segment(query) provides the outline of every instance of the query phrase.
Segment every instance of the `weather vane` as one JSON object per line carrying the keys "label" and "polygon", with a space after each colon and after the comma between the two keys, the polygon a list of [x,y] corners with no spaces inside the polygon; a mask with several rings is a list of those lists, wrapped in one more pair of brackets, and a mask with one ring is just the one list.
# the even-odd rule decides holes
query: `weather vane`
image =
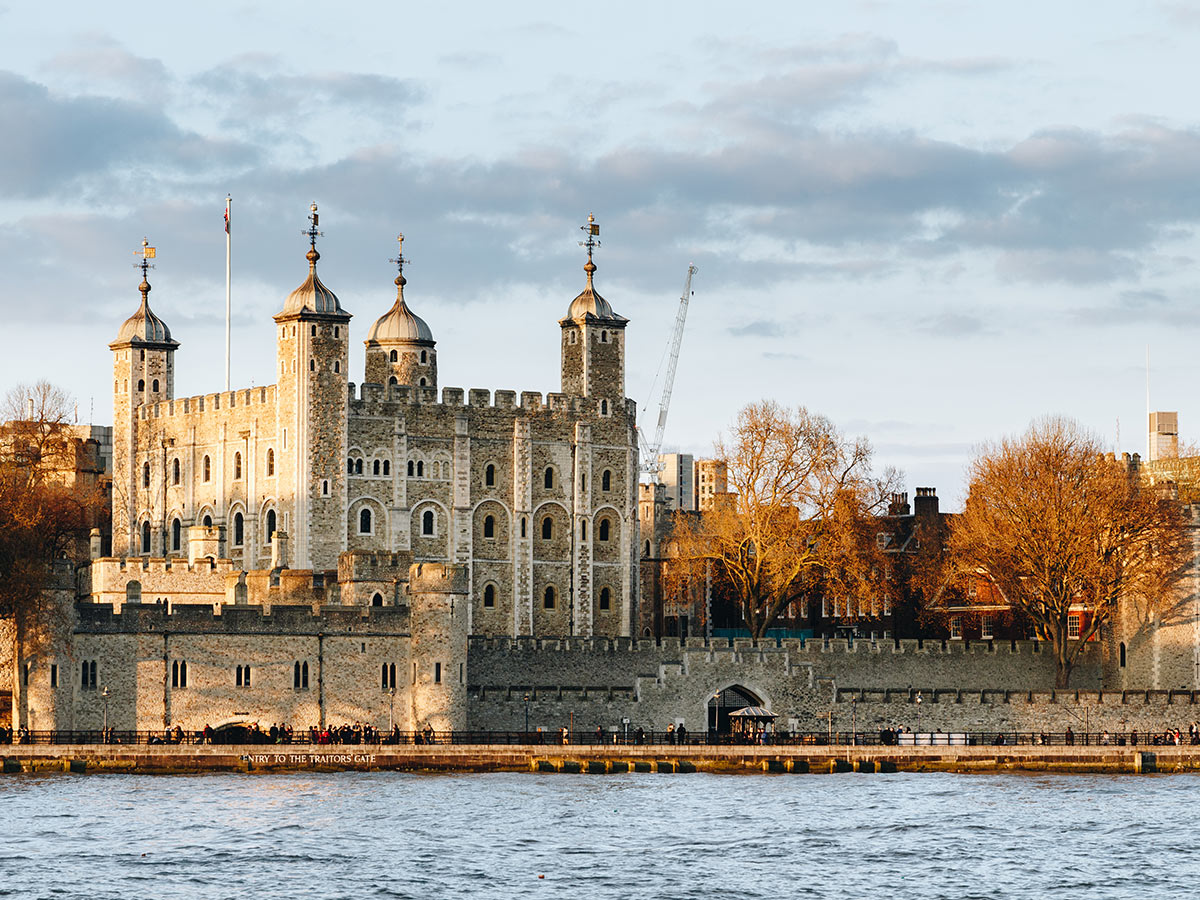
{"label": "weather vane", "polygon": [[147,276],[148,270],[155,267],[148,260],[156,258],[156,247],[149,246],[148,239],[144,238],[142,242],[142,249],[134,251],[134,255],[140,257],[140,261],[134,263],[135,268],[141,268],[143,282],[147,281]]}
{"label": "weather vane", "polygon": [[396,238],[398,245],[397,256],[388,260],[397,266],[398,270],[397,284],[401,284],[404,282],[403,269],[405,264],[410,260],[404,256],[402,251],[404,236],[401,232]]}
{"label": "weather vane", "polygon": [[595,221],[593,214],[589,214],[587,224],[579,227],[587,236],[587,240],[578,242],[581,247],[587,247],[589,263],[592,258],[593,249],[601,245],[601,243],[598,239],[600,232],[600,226]]}
{"label": "weather vane", "polygon": [[323,232],[318,230],[319,220],[317,203],[313,202],[310,208],[310,228],[301,233],[310,238],[310,247],[315,251],[315,243],[317,237],[323,236]]}

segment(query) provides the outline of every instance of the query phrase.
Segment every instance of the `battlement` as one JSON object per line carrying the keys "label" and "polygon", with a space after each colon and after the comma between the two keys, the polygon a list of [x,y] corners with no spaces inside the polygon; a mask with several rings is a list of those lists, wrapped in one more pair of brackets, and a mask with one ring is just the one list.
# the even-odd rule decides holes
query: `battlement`
{"label": "battlement", "polygon": [[1088,708],[1195,706],[1200,705],[1200,691],[1176,690],[1134,690],[1114,691],[1092,690],[1010,690],[1001,688],[977,690],[934,688],[924,689],[914,685],[906,688],[838,688],[834,702],[841,704],[918,704],[925,705],[968,704],[988,706],[1004,705],[1057,706]]}
{"label": "battlement", "polygon": [[[595,399],[557,393],[542,394],[534,391],[498,390],[494,392],[481,388],[464,389],[455,387],[442,387],[440,402],[435,388],[404,385],[384,385],[367,381],[360,385],[350,382],[348,386],[348,400],[352,407],[378,409],[384,406],[416,404],[458,410],[463,408],[521,410],[529,414],[535,414],[546,410],[587,415],[596,413]],[[631,415],[635,407],[634,401],[625,399],[626,409]]]}
{"label": "battlement", "polygon": [[208,604],[153,604],[125,603],[118,612],[109,604],[77,604],[76,634],[92,634],[193,633],[198,634],[310,636],[382,634],[392,636],[408,636],[410,618],[408,607],[363,607],[325,606],[314,612],[312,606],[275,604],[268,609],[258,606],[215,606]]}
{"label": "battlement", "polygon": [[362,551],[351,551],[340,554],[338,562],[338,582],[391,580],[399,575],[407,579],[410,554],[406,553]]}
{"label": "battlement", "polygon": [[265,386],[201,395],[142,405],[138,408],[139,420],[144,421],[153,418],[195,417],[217,410],[250,406],[273,407],[277,401],[277,385]]}
{"label": "battlement", "polygon": [[93,577],[96,582],[101,583],[105,577],[116,577],[120,575],[151,575],[212,574],[225,575],[240,571],[230,559],[217,559],[203,558],[191,563],[185,558],[127,557],[104,557],[92,561]]}

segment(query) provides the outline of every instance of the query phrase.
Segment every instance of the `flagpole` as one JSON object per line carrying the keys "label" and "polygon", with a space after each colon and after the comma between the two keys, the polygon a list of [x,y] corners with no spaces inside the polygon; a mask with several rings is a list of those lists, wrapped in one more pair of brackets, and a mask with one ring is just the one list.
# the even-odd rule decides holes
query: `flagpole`
{"label": "flagpole", "polygon": [[227,393],[230,389],[230,348],[231,326],[231,209],[232,198],[227,195],[225,215],[226,247],[226,301],[225,342],[225,377],[224,388]]}

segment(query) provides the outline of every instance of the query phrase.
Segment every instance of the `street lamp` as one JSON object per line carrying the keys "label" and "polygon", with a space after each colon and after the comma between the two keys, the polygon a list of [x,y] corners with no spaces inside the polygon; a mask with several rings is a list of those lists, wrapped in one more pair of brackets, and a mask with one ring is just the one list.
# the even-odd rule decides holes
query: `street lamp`
{"label": "street lamp", "polygon": [[394,686],[389,688],[389,733],[394,732],[394,701],[396,690]]}
{"label": "street lamp", "polygon": [[524,732],[526,736],[528,736],[529,730],[529,708],[530,696],[527,692],[523,697],[524,705],[525,721]]}
{"label": "street lamp", "polygon": [[851,741],[852,745],[857,745],[856,707],[857,698],[851,698],[852,710],[852,739]]}
{"label": "street lamp", "polygon": [[916,699],[917,709],[917,734],[919,735],[921,731],[921,706],[923,699],[921,692],[918,691]]}
{"label": "street lamp", "polygon": [[103,744],[108,742],[108,703],[110,692],[106,685],[101,690],[101,696],[103,703],[103,715],[102,740]]}

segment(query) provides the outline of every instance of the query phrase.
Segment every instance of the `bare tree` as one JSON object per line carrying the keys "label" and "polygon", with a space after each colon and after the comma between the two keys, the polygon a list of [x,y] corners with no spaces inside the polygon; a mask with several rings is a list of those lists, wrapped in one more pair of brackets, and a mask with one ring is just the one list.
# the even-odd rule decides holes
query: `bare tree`
{"label": "bare tree", "polygon": [[737,602],[754,639],[760,639],[787,605],[820,592],[854,599],[878,588],[883,566],[875,544],[873,521],[898,478],[894,471],[877,480],[870,472],[870,446],[864,439],[847,440],[828,419],[800,407],[793,412],[767,400],[742,409],[729,437],[718,442],[715,455],[727,464],[729,494],[700,516],[677,516],[668,552],[665,579],[669,591],[685,592],[706,577]]}
{"label": "bare tree", "polygon": [[[991,581],[1011,605],[1029,618],[1038,637],[1051,643],[1056,661],[1056,687],[1066,687],[1085,644],[1111,621],[1120,602],[1167,606],[1192,555],[1191,540],[1185,529],[1180,505],[1144,483],[1127,464],[1104,452],[1099,440],[1069,419],[1049,418],[1035,422],[1024,435],[985,447],[971,465],[966,510],[952,523],[949,554],[955,572],[980,574]],[[1072,616],[1077,616],[1078,635],[1071,635]]]}

